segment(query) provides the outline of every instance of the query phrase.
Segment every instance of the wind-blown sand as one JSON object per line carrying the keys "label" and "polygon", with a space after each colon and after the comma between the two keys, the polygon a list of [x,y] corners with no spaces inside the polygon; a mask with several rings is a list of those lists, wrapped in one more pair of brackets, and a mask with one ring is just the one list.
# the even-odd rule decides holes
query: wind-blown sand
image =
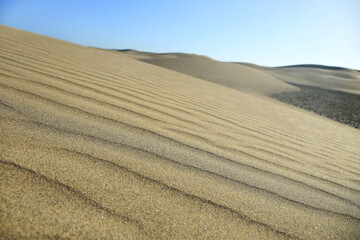
{"label": "wind-blown sand", "polygon": [[[174,239],[360,239],[360,131],[264,97],[252,95],[136,60],[114,52],[85,47],[7,27],[0,27],[0,238],[32,238],[139,239],[143,238]],[[249,76],[254,72],[247,67]]]}
{"label": "wind-blown sand", "polygon": [[265,95],[281,101],[316,113],[334,120],[354,127],[359,128],[360,124],[360,71],[344,68],[310,64],[279,67],[266,67],[248,63],[219,62],[208,57],[194,54],[174,53],[160,53],[142,52],[129,49],[117,50],[122,54],[132,58],[186,74],[240,91],[260,97]]}

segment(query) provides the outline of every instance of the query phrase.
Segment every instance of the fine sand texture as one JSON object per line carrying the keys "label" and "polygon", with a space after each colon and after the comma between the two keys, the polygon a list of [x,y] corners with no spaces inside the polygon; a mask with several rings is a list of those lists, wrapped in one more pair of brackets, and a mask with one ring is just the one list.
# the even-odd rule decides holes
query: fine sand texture
{"label": "fine sand texture", "polygon": [[347,125],[359,128],[360,124],[360,71],[349,69],[344,68],[310,64],[279,67],[266,67],[248,63],[240,63],[220,62],[207,57],[194,54],[174,53],[160,53],[162,54],[125,49],[119,51],[129,57],[183,73],[240,91],[260,97],[265,95],[294,106],[299,107]]}
{"label": "fine sand texture", "polygon": [[[117,52],[85,47],[0,25],[0,239],[360,239],[360,131],[336,122],[256,94],[251,94],[140,61]],[[268,80],[275,84],[274,90],[280,87],[276,78],[270,76]],[[251,76],[254,72],[248,67],[242,69]]]}
{"label": "fine sand texture", "polygon": [[305,85],[298,85],[294,85],[299,88],[299,91],[291,92],[284,92],[273,94],[270,96],[280,101],[314,112],[320,115],[348,125],[360,129],[360,95],[351,93],[344,91],[331,90],[318,87],[309,86]]}

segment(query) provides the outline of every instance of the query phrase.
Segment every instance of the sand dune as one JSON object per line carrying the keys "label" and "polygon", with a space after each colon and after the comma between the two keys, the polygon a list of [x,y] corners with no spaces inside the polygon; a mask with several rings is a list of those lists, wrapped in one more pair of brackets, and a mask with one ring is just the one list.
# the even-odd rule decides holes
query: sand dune
{"label": "sand dune", "polygon": [[267,71],[269,74],[285,82],[310,86],[314,86],[332,90],[338,90],[352,93],[356,94],[360,94],[360,72],[355,70],[342,68],[322,66],[316,65],[298,65],[296,66],[292,66],[277,68],[268,68]]}
{"label": "sand dune", "polygon": [[302,85],[307,86],[318,87],[323,89],[334,90],[356,94],[360,94],[360,72],[357,70],[344,68],[340,67],[336,67],[320,65],[309,64],[297,65],[278,67],[265,67],[253,64],[245,63],[236,63],[238,64],[250,67],[264,72],[284,82],[285,83]]}
{"label": "sand dune", "polygon": [[193,54],[173,53],[161,54],[142,52],[131,50],[122,50],[121,53],[132,58],[156,65],[179,72],[208,81],[251,94],[261,95],[265,95],[287,91],[295,91],[296,87],[291,86],[272,76],[264,71],[244,65],[233,63],[222,62],[214,60],[208,57]]}
{"label": "sand dune", "polygon": [[258,96],[268,96],[291,105],[299,107],[336,121],[359,129],[360,123],[360,71],[338,67],[308,64],[271,68],[248,63],[238,63],[220,62],[207,57],[194,54],[174,53],[164,53],[160,54],[127,49],[123,50],[116,50],[129,57],[183,73],[250,94]]}
{"label": "sand dune", "polygon": [[[360,239],[360,131],[264,97],[252,95],[203,80],[136,60],[116,52],[89,48],[0,25],[0,238],[19,238],[156,239]],[[276,78],[240,65],[235,71],[244,71],[265,84],[255,90],[257,95],[290,87]]]}
{"label": "sand dune", "polygon": [[238,90],[259,95],[267,95],[275,93],[293,91],[297,88],[286,83],[310,86],[314,86],[326,89],[343,91],[356,94],[360,94],[360,71],[345,68],[317,65],[299,65],[270,68],[248,63],[240,63],[220,62],[207,57],[193,54],[175,53],[168,53],[160,54],[130,50],[119,50],[124,54],[132,58],[173,70],[225,86]]}

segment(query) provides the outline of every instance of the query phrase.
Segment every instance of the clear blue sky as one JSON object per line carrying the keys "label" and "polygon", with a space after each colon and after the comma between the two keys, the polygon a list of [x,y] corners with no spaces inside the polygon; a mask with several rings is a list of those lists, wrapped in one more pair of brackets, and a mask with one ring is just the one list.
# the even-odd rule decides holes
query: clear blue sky
{"label": "clear blue sky", "polygon": [[0,23],[9,26],[89,46],[123,49],[127,48],[155,52],[180,52],[202,54],[219,60],[249,62],[269,66],[274,66],[309,63],[339,66],[360,69],[360,0],[250,0],[246,1],[236,0],[132,0],[122,1],[62,0],[0,0]]}

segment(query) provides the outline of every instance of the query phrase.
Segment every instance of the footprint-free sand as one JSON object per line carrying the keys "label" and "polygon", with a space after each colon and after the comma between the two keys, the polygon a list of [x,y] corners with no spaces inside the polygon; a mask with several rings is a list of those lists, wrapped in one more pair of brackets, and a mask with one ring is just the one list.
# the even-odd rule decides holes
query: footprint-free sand
{"label": "footprint-free sand", "polygon": [[[122,53],[86,47],[0,25],[0,239],[67,239],[333,239],[360,239],[360,131],[350,127],[276,101],[260,94],[267,91],[251,92],[241,91],[137,60]],[[258,81],[265,83],[270,92],[287,90],[288,86],[274,76],[260,74],[253,69],[242,67],[249,77],[258,74]]]}

